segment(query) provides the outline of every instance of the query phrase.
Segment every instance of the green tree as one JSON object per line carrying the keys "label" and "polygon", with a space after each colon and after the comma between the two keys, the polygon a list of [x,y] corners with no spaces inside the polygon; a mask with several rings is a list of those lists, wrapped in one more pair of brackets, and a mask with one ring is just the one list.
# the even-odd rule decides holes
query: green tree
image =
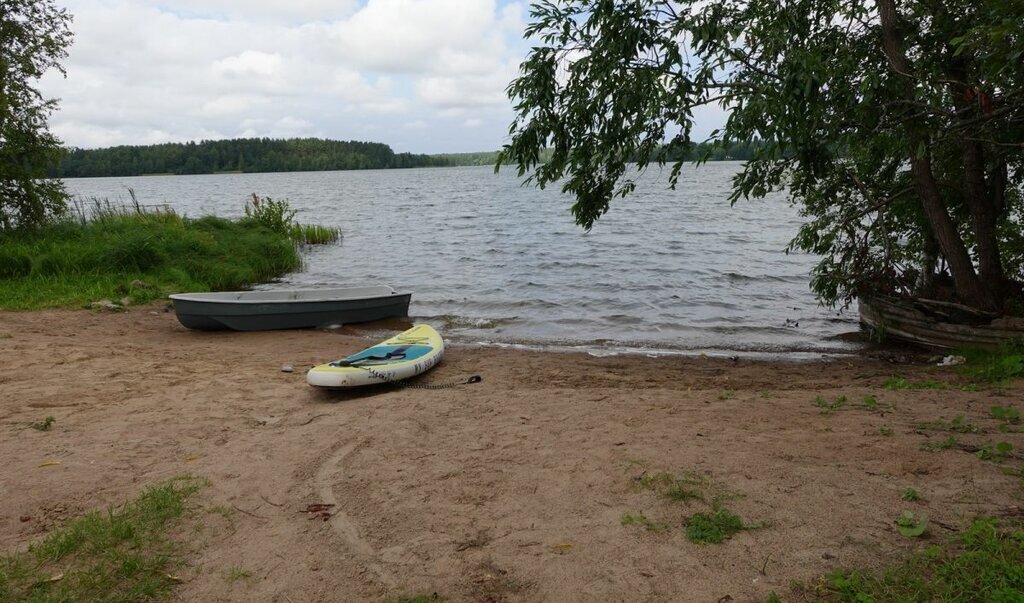
{"label": "green tree", "polygon": [[[731,201],[785,189],[807,220],[790,245],[822,256],[810,283],[821,300],[832,304],[868,294],[956,295],[954,299],[983,310],[1004,310],[1018,297],[1022,265],[1021,206],[1024,193],[1024,2],[1017,0],[610,0],[547,0],[534,3],[526,35],[537,42],[508,89],[517,113],[501,156],[539,186],[560,182],[564,191],[575,196],[574,216],[587,229],[607,210],[612,199],[636,188],[630,158],[643,170],[652,162],[672,162],[671,185],[675,186],[683,158],[693,146],[694,109],[718,104],[730,111],[725,126],[711,135],[709,153],[740,141],[760,140],[734,181]],[[547,162],[540,162],[543,149],[551,149]],[[936,278],[947,271],[952,284]]]}
{"label": "green tree", "polygon": [[60,141],[48,131],[47,120],[56,106],[56,101],[45,99],[33,85],[47,71],[54,68],[64,74],[60,61],[65,58],[72,36],[70,29],[71,16],[51,0],[0,0],[0,230],[36,225],[65,209],[67,197],[61,182],[45,179],[48,168],[59,160],[62,153]]}

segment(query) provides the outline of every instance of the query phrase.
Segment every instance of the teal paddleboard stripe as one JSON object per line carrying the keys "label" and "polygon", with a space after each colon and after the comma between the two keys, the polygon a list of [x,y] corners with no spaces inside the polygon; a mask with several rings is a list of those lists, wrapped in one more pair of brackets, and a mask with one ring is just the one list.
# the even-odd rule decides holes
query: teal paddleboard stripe
{"label": "teal paddleboard stripe", "polygon": [[391,364],[413,360],[420,358],[432,351],[434,347],[421,345],[379,345],[367,349],[343,359],[344,363],[366,366],[377,366]]}

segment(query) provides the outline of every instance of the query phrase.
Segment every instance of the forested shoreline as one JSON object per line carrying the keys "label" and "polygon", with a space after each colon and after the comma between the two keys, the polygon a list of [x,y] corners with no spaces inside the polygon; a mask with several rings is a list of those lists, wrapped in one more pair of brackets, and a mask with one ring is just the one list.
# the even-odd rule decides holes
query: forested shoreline
{"label": "forested shoreline", "polygon": [[280,172],[437,167],[451,164],[444,158],[422,154],[396,153],[385,143],[325,140],[313,138],[291,139],[247,138],[241,139],[161,144],[142,146],[121,146],[97,149],[69,149],[58,165],[51,169],[49,176],[60,178],[113,176],[133,176],[151,174],[205,174],[231,172]]}
{"label": "forested shoreline", "polygon": [[[198,174],[316,171],[495,165],[499,152],[436,154],[395,153],[387,144],[371,142],[326,140],[313,138],[292,139],[248,138],[226,140],[123,146],[95,149],[69,148],[58,165],[51,168],[48,175],[55,178],[130,176],[162,174]],[[753,146],[744,142],[713,146],[703,142],[693,148],[687,158],[693,161],[706,156],[710,160],[745,160],[752,157]],[[674,155],[666,160],[678,159]]]}

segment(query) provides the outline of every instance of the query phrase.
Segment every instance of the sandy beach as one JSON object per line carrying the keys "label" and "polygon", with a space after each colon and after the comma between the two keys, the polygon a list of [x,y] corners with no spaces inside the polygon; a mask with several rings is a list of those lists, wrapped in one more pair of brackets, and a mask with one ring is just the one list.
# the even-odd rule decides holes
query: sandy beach
{"label": "sandy beach", "polygon": [[[1021,386],[966,388],[955,370],[915,356],[908,364],[873,357],[801,362],[691,358],[598,357],[451,346],[442,365],[415,383],[440,385],[480,374],[481,383],[441,389],[378,388],[356,393],[324,393],[305,385],[304,370],[372,344],[366,330],[190,333],[160,307],[142,307],[119,315],[70,310],[0,313],[0,536],[5,554],[27,546],[66,519],[132,498],[147,486],[187,473],[209,481],[192,502],[203,529],[183,535],[190,551],[175,598],[185,601],[370,601],[435,592],[448,601],[763,601],[772,590],[785,596],[793,579],[809,583],[839,567],[881,567],[930,541],[939,542],[977,515],[1011,515],[1022,510],[1022,481],[972,452],[1000,440],[1024,449],[1022,433],[1000,433],[991,406],[1020,405]],[[642,486],[661,472],[693,478],[708,500],[715,498],[753,527],[718,545],[692,543],[685,536],[686,519],[711,507],[701,500],[672,501]],[[903,509],[928,512],[932,520],[924,540],[901,537],[893,522]],[[955,434],[961,446],[931,451],[921,447],[950,437],[939,425],[960,415],[977,430]],[[885,389],[892,376],[942,383],[942,389]],[[641,513],[659,529],[623,524],[623,516]],[[49,432],[27,428],[48,415],[56,419]],[[306,512],[311,504],[331,505],[326,518]],[[246,579],[225,580],[228,568],[245,568]],[[919,490],[925,501],[902,501],[906,488]]]}

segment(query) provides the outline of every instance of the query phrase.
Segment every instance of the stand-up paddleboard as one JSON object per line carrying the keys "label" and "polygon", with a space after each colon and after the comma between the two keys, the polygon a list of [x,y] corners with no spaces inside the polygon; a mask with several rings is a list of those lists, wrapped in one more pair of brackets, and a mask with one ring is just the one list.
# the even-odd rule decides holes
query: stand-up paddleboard
{"label": "stand-up paddleboard", "polygon": [[313,367],[307,374],[307,382],[313,386],[331,388],[343,388],[386,383],[406,379],[425,372],[440,362],[443,356],[444,344],[440,335],[429,325],[421,324],[380,343],[345,358]]}

